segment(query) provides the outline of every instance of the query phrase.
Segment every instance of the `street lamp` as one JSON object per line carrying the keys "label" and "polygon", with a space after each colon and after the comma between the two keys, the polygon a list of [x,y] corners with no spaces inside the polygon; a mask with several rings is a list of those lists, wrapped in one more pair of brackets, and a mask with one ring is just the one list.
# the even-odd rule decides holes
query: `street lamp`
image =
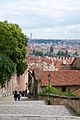
{"label": "street lamp", "polygon": [[50,71],[48,75],[49,87],[49,92],[48,96],[49,94],[48,99],[48,105],[50,105],[50,86],[51,76]]}
{"label": "street lamp", "polygon": [[50,72],[48,75],[49,86],[50,86],[50,82],[51,78]]}
{"label": "street lamp", "polygon": [[27,89],[27,82],[26,84],[26,91]]}
{"label": "street lamp", "polygon": [[27,95],[27,89],[28,85],[27,87],[28,84],[26,82],[26,97]]}

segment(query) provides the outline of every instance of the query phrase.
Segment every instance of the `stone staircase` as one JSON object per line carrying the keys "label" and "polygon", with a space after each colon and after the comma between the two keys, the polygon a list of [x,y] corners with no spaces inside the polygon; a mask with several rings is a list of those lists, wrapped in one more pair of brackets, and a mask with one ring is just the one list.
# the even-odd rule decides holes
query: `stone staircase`
{"label": "stone staircase", "polygon": [[0,120],[80,120],[80,117],[76,116],[74,112],[70,109],[65,106],[61,105],[47,105],[43,102],[45,101],[39,101],[33,100],[35,101],[31,100],[31,101],[27,99],[25,99],[25,98],[20,101],[14,101],[13,99],[7,98],[3,98],[5,99],[1,99],[0,102]]}

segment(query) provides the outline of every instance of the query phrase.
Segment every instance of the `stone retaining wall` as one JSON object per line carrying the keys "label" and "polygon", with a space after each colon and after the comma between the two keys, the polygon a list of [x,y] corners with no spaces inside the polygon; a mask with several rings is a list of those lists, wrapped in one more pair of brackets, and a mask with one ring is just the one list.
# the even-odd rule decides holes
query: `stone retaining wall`
{"label": "stone retaining wall", "polygon": [[67,103],[79,116],[80,114],[80,98],[70,98],[72,99],[67,99]]}

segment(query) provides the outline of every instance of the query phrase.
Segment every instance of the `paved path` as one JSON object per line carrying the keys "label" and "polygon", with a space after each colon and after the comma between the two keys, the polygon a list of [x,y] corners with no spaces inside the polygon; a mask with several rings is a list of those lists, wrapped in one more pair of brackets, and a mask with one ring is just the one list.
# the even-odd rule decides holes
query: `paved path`
{"label": "paved path", "polygon": [[65,106],[61,105],[45,105],[44,101],[32,101],[32,100],[30,101],[26,98],[22,98],[21,101],[14,101],[13,97],[7,97],[5,98],[0,100],[0,120],[80,120],[80,117],[75,116],[75,115],[70,109]]}

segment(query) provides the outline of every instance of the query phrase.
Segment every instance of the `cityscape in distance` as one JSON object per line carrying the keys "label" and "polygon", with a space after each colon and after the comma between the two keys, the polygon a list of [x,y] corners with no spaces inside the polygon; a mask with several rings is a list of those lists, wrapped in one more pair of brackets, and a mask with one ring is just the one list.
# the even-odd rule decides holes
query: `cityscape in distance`
{"label": "cityscape in distance", "polygon": [[51,57],[55,56],[60,57],[80,57],[80,39],[29,39],[28,42],[28,55],[35,56],[40,56],[42,57],[47,56]]}

